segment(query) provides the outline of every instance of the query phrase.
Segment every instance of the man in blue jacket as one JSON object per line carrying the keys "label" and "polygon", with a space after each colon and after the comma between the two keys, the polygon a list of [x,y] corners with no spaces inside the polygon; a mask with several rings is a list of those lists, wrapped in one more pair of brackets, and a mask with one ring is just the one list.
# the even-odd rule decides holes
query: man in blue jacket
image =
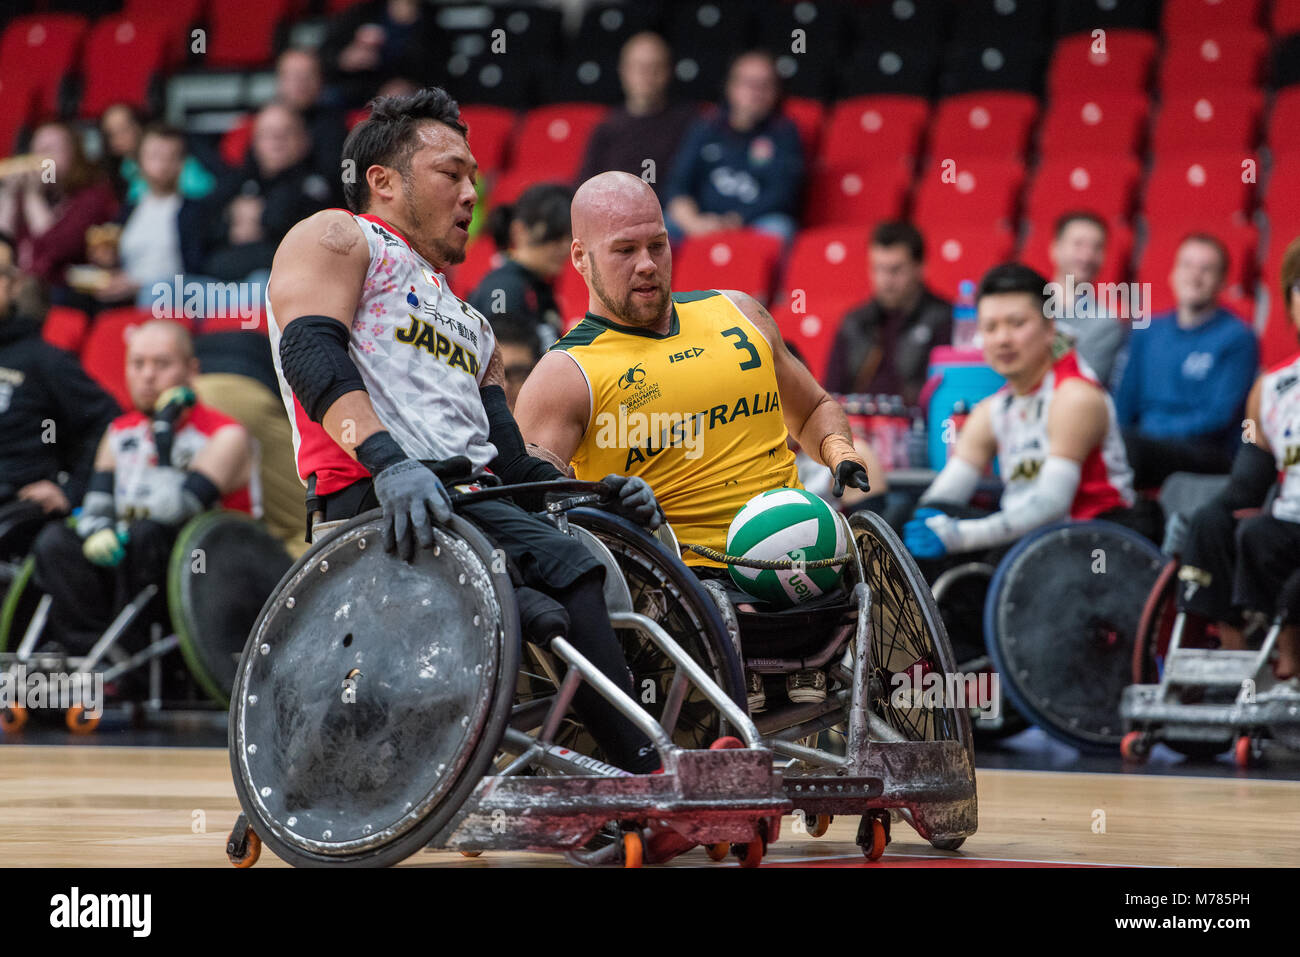
{"label": "man in blue jacket", "polygon": [[1219,306],[1217,299],[1228,267],[1228,254],[1217,238],[1195,233],[1180,243],[1170,280],[1178,304],[1175,310],[1154,318],[1148,328],[1132,330],[1129,359],[1116,396],[1117,414],[1138,488],[1156,488],[1173,472],[1227,473],[1239,440],[1245,401],[1258,367],[1258,345],[1252,329],[1236,315]]}
{"label": "man in blue jacket", "polygon": [[757,51],[741,54],[733,63],[726,82],[725,103],[717,115],[696,122],[679,150],[667,191],[668,230],[674,238],[699,235],[726,228],[750,227],[776,235],[788,243],[798,225],[795,216],[802,183],[804,161],[797,127],[780,112],[780,83],[771,54]]}

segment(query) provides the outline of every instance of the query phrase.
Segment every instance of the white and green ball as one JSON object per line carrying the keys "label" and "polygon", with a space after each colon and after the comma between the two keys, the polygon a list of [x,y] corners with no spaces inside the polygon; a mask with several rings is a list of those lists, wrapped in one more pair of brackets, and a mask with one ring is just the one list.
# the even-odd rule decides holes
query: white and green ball
{"label": "white and green ball", "polygon": [[[847,555],[848,547],[843,524],[825,501],[805,490],[782,488],[761,493],[749,500],[730,523],[726,541],[726,551],[729,556],[763,560],[790,560],[810,562]],[[843,562],[828,567],[781,570],[729,566],[730,575],[739,587],[756,598],[780,607],[791,607],[809,601],[831,590],[839,581]]]}

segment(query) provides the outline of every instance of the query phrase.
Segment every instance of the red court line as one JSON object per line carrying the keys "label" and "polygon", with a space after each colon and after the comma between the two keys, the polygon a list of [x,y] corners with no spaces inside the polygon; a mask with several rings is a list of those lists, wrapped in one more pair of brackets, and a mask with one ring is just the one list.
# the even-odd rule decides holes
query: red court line
{"label": "red court line", "polygon": [[850,868],[862,867],[871,868],[889,867],[936,868],[958,867],[973,868],[1087,868],[1119,866],[1106,864],[1029,861],[985,858],[939,858],[920,855],[887,855],[878,861],[869,863],[862,855],[849,855],[791,861],[766,859],[761,866],[765,869],[771,868],[821,867]]}

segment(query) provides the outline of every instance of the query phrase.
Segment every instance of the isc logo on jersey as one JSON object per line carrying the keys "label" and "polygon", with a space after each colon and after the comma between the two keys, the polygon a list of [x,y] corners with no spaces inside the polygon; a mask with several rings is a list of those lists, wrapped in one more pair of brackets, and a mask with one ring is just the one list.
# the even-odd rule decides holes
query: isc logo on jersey
{"label": "isc logo on jersey", "polygon": [[[806,563],[839,557],[848,557],[848,543],[843,524],[826,502],[806,490],[782,488],[761,493],[752,498],[737,514],[728,529],[726,551],[732,556],[764,560],[792,560]],[[762,569],[728,566],[731,577],[739,587],[756,598],[781,607],[792,607],[824,594],[838,583],[843,567],[842,563],[822,568]]]}

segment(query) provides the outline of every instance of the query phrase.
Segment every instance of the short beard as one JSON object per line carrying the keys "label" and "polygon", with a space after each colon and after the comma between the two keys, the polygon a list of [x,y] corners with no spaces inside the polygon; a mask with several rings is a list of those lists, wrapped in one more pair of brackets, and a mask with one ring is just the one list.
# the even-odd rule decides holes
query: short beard
{"label": "short beard", "polygon": [[666,290],[651,304],[647,307],[651,312],[648,318],[641,318],[636,311],[637,307],[633,300],[633,293],[630,288],[621,302],[617,303],[608,295],[593,258],[589,258],[589,264],[592,286],[598,297],[613,313],[612,317],[627,325],[637,327],[650,327],[660,321],[668,304],[669,294]]}
{"label": "short beard", "polygon": [[[463,262],[466,257],[465,247],[458,249],[445,240],[438,238],[429,241],[427,250],[431,264],[443,268]],[[413,181],[406,176],[403,180],[403,192],[405,203],[406,227],[411,237],[418,237],[423,233],[424,219],[420,214],[413,194]]]}

